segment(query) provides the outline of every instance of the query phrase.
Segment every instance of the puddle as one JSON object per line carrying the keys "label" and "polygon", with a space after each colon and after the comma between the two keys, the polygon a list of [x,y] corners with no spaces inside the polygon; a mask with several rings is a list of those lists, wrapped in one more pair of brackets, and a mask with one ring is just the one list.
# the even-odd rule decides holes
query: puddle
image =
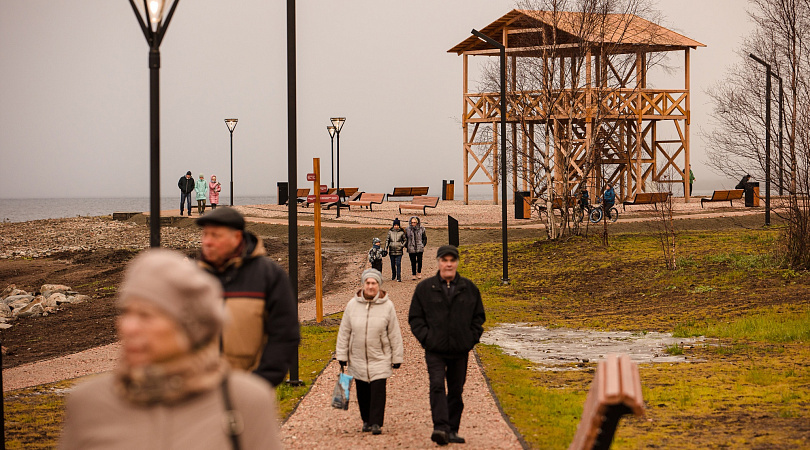
{"label": "puddle", "polygon": [[484,333],[481,342],[498,346],[507,354],[523,358],[544,366],[546,370],[555,370],[570,369],[572,364],[594,362],[604,359],[610,353],[627,353],[636,363],[666,363],[694,361],[688,359],[683,355],[669,355],[664,348],[676,344],[688,346],[703,342],[704,338],[674,338],[671,334],[651,332],[644,333],[620,332],[608,332],[559,328],[551,329],[540,326],[530,326],[526,324],[505,324]]}

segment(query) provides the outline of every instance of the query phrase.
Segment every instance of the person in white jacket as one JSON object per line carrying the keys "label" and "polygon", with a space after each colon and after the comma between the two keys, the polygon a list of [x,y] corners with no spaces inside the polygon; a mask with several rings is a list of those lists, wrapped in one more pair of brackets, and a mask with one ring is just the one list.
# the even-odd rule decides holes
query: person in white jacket
{"label": "person in white jacket", "polygon": [[386,397],[386,381],[393,373],[393,369],[399,369],[403,360],[403,343],[395,309],[386,292],[381,290],[382,275],[377,269],[367,269],[361,275],[363,286],[349,302],[345,308],[338,335],[336,349],[336,358],[342,367],[348,366],[348,374],[355,378],[357,398],[363,424],[362,431],[379,435],[383,426]]}

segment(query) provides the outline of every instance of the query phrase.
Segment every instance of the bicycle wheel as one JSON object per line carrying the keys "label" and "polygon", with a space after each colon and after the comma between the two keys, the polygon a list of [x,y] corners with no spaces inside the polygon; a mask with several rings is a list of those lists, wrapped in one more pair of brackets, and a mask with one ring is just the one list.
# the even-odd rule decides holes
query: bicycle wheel
{"label": "bicycle wheel", "polygon": [[616,222],[618,218],[619,214],[617,209],[613,206],[608,212],[608,219],[612,222]]}
{"label": "bicycle wheel", "polygon": [[603,215],[601,207],[597,207],[592,209],[590,213],[589,218],[592,223],[597,223],[602,219],[602,215]]}
{"label": "bicycle wheel", "polygon": [[573,219],[575,223],[579,223],[583,221],[584,215],[582,209],[578,207],[577,206],[574,210],[573,215]]}

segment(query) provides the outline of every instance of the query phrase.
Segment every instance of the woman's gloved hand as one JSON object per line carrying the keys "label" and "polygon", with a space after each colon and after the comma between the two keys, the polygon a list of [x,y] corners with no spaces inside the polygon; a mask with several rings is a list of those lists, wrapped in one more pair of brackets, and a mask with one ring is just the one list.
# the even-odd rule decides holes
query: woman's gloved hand
{"label": "woman's gloved hand", "polygon": [[392,368],[395,369],[399,369],[401,367],[401,363],[394,363],[396,364],[392,364]]}
{"label": "woman's gloved hand", "polygon": [[341,367],[345,367],[347,365],[347,361],[338,361]]}

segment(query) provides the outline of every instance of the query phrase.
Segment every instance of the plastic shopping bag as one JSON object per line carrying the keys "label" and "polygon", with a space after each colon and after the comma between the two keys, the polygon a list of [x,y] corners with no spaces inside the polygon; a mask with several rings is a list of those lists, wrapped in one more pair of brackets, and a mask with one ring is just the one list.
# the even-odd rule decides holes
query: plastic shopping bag
{"label": "plastic shopping bag", "polygon": [[349,399],[351,383],[353,377],[344,373],[342,367],[333,392],[331,404],[332,408],[347,410],[349,405]]}

